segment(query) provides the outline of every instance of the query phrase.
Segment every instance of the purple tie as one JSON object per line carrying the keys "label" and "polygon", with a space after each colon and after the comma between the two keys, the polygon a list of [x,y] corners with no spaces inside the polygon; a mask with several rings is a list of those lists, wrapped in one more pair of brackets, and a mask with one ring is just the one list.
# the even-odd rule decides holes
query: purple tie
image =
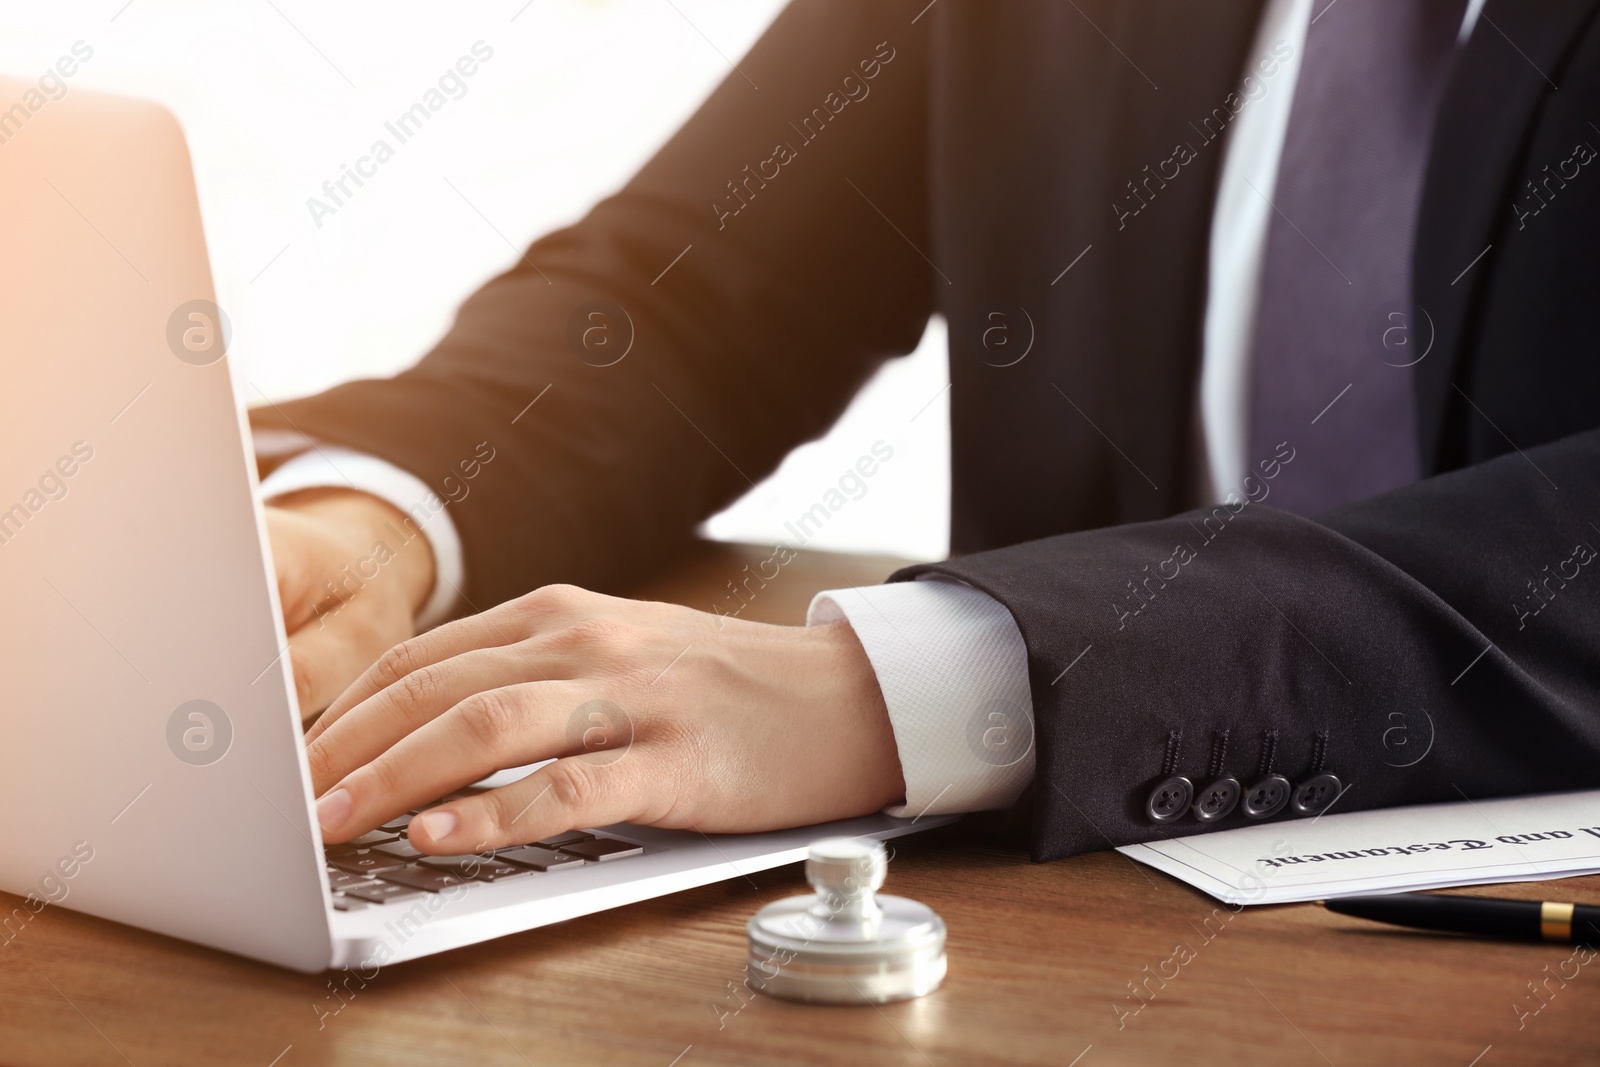
{"label": "purple tie", "polygon": [[1409,308],[1412,245],[1420,190],[1434,116],[1465,11],[1466,0],[1340,0],[1323,8],[1309,29],[1272,205],[1258,312],[1248,460],[1252,467],[1285,441],[1296,454],[1272,488],[1271,504],[1306,516],[1413,482],[1421,474],[1411,364],[1424,355],[1433,335],[1426,318]]}

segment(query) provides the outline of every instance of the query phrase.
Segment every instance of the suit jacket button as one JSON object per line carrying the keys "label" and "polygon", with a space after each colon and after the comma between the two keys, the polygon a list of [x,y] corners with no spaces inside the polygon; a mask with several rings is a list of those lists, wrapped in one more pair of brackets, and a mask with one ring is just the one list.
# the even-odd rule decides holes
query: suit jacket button
{"label": "suit jacket button", "polygon": [[1183,816],[1190,806],[1194,791],[1192,782],[1186,777],[1175,775],[1160,781],[1148,796],[1145,807],[1147,817],[1154,823],[1161,824],[1174,822]]}
{"label": "suit jacket button", "polygon": [[1238,803],[1242,790],[1240,782],[1235,778],[1228,776],[1216,779],[1202,788],[1196,797],[1192,807],[1193,814],[1197,820],[1206,823],[1219,821],[1232,812]]}
{"label": "suit jacket button", "polygon": [[1290,782],[1282,775],[1271,774],[1252,785],[1242,798],[1242,811],[1250,819],[1265,819],[1278,814],[1287,806],[1290,800],[1292,789]]}
{"label": "suit jacket button", "polygon": [[1322,773],[1302,783],[1295,789],[1291,802],[1292,810],[1301,815],[1317,815],[1324,811],[1335,801],[1342,791],[1342,784],[1334,774]]}

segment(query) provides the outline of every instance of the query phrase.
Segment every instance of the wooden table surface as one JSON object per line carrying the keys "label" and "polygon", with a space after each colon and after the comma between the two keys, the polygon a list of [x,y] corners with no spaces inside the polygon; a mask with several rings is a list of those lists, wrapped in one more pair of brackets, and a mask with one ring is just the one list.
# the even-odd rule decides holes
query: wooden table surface
{"label": "wooden table surface", "polygon": [[[325,977],[297,974],[56,908],[46,908],[0,955],[0,1064],[188,1065],[423,1064],[619,1064],[666,1067],[712,1064],[1271,1064],[1547,1064],[1600,1062],[1600,967],[1563,946],[1481,942],[1374,927],[1305,905],[1250,908],[1235,914],[1188,887],[1109,851],[1038,866],[957,826],[898,840],[887,889],[932,905],[949,924],[949,976],[940,991],[917,1001],[879,1007],[802,1007],[755,996],[742,988],[745,920],[762,904],[805,890],[798,864],[388,968],[336,1001]],[[789,564],[747,607],[743,617],[795,623],[816,589],[882,580],[895,561],[809,553]],[[767,558],[765,549],[724,547],[703,549],[644,594],[708,609],[745,565]],[[1531,898],[1600,899],[1600,877],[1477,890]],[[19,900],[0,893],[6,911]]]}

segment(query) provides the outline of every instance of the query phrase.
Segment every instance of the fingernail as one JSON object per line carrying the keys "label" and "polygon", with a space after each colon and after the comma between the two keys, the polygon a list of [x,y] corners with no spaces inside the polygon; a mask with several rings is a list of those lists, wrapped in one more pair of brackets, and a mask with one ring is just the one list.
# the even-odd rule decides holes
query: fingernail
{"label": "fingernail", "polygon": [[440,842],[453,833],[459,822],[458,816],[452,811],[433,811],[417,816],[412,825],[420,824],[426,838]]}
{"label": "fingernail", "polygon": [[349,816],[353,806],[352,796],[347,789],[339,788],[323,796],[317,803],[317,813],[318,821],[323,830],[330,831],[337,829]]}

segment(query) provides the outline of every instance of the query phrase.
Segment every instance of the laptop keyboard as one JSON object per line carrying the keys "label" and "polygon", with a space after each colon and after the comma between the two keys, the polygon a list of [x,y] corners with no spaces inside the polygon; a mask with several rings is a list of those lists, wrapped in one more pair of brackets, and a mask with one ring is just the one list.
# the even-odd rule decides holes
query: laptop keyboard
{"label": "laptop keyboard", "polygon": [[429,893],[438,893],[481,883],[490,883],[573,870],[596,863],[608,863],[645,854],[643,846],[577,829],[529,844],[470,855],[436,856],[422,854],[405,839],[410,818],[425,809],[417,809],[353,840],[324,848],[335,909],[353,911]]}

